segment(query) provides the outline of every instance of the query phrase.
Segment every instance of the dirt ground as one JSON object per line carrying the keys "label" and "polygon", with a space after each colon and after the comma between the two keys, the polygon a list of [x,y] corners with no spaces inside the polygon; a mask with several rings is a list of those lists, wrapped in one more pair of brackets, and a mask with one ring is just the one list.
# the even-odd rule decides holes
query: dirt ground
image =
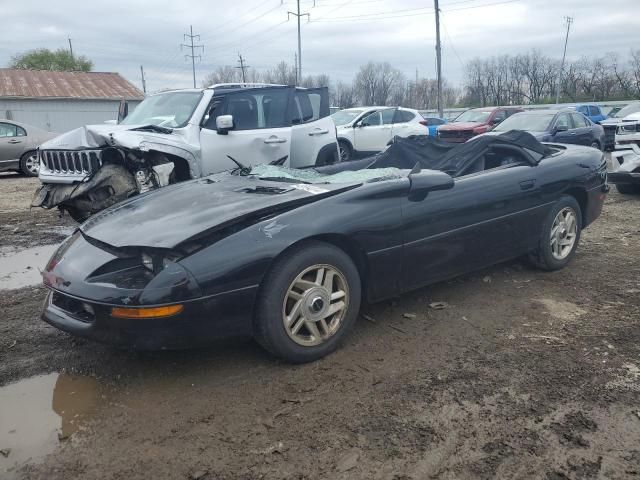
{"label": "dirt ground", "polygon": [[[351,337],[337,353],[312,364],[293,366],[276,361],[250,341],[225,342],[203,350],[141,354],[118,350],[71,337],[44,324],[37,318],[46,291],[38,287],[2,292],[0,299],[0,386],[51,372],[91,378],[99,392],[81,431],[59,441],[53,454],[33,460],[13,474],[28,479],[426,479],[526,478],[563,479],[602,478],[621,479],[640,477],[640,199],[611,192],[600,219],[585,231],[575,261],[563,271],[546,274],[514,261],[366,308]],[[27,206],[35,181],[9,176],[0,179],[1,244],[23,248],[60,239],[41,233],[43,227],[65,226],[53,212],[29,212]],[[447,302],[444,309],[429,308],[431,302]]]}

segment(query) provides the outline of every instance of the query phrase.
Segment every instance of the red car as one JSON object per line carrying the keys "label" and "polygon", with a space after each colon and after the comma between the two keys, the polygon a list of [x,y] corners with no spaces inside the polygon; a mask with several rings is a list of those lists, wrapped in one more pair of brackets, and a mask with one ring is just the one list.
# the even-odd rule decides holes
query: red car
{"label": "red car", "polygon": [[514,107],[482,107],[468,110],[461,114],[452,122],[448,124],[440,126],[438,130],[438,138],[447,142],[458,143],[462,143],[477,135],[485,133],[489,131],[508,117],[516,113],[524,111],[522,108]]}

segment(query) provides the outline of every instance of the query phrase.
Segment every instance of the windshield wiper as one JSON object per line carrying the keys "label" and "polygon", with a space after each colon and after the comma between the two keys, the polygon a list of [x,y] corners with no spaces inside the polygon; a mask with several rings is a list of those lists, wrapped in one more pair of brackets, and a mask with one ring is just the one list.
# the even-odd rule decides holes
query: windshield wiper
{"label": "windshield wiper", "polygon": [[238,167],[239,168],[234,169],[232,173],[236,171],[237,170],[239,170],[239,175],[244,176],[246,176],[250,174],[252,169],[249,167],[247,167],[229,155],[226,156],[235,163]]}
{"label": "windshield wiper", "polygon": [[159,126],[151,124],[142,126],[130,129],[130,130],[135,131],[148,131],[166,134],[171,134],[173,131],[173,129]]}

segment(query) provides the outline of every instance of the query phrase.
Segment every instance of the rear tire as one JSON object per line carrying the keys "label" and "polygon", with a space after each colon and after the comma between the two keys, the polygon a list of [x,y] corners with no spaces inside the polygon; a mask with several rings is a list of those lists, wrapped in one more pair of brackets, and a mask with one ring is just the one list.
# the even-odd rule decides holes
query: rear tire
{"label": "rear tire", "polygon": [[636,194],[640,193],[640,186],[632,184],[616,184],[616,189],[619,193],[624,194]]}
{"label": "rear tire", "polygon": [[38,176],[39,168],[39,162],[38,157],[36,151],[29,151],[22,155],[19,164],[20,170],[22,174],[26,176],[33,177]]}
{"label": "rear tire", "polygon": [[572,259],[579,243],[582,226],[582,214],[580,206],[574,197],[567,195],[563,195],[552,208],[544,222],[538,248],[529,254],[529,261],[538,268],[549,271],[558,270],[566,266]]}
{"label": "rear tire", "polygon": [[300,244],[278,258],[263,280],[256,304],[254,319],[254,335],[259,344],[273,354],[291,363],[306,363],[322,358],[336,349],[347,335],[355,323],[360,306],[361,296],[360,276],[354,263],[345,252],[332,245],[316,241],[309,241]]}

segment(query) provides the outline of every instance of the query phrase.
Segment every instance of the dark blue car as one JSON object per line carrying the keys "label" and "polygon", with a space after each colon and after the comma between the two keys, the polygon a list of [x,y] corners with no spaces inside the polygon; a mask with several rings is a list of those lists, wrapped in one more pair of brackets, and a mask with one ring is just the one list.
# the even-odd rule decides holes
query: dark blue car
{"label": "dark blue car", "polygon": [[595,124],[583,115],[571,109],[561,110],[534,110],[517,113],[509,117],[497,126],[490,134],[497,134],[512,130],[524,130],[534,135],[539,141],[590,146],[602,150],[604,143],[604,130],[602,126]]}

